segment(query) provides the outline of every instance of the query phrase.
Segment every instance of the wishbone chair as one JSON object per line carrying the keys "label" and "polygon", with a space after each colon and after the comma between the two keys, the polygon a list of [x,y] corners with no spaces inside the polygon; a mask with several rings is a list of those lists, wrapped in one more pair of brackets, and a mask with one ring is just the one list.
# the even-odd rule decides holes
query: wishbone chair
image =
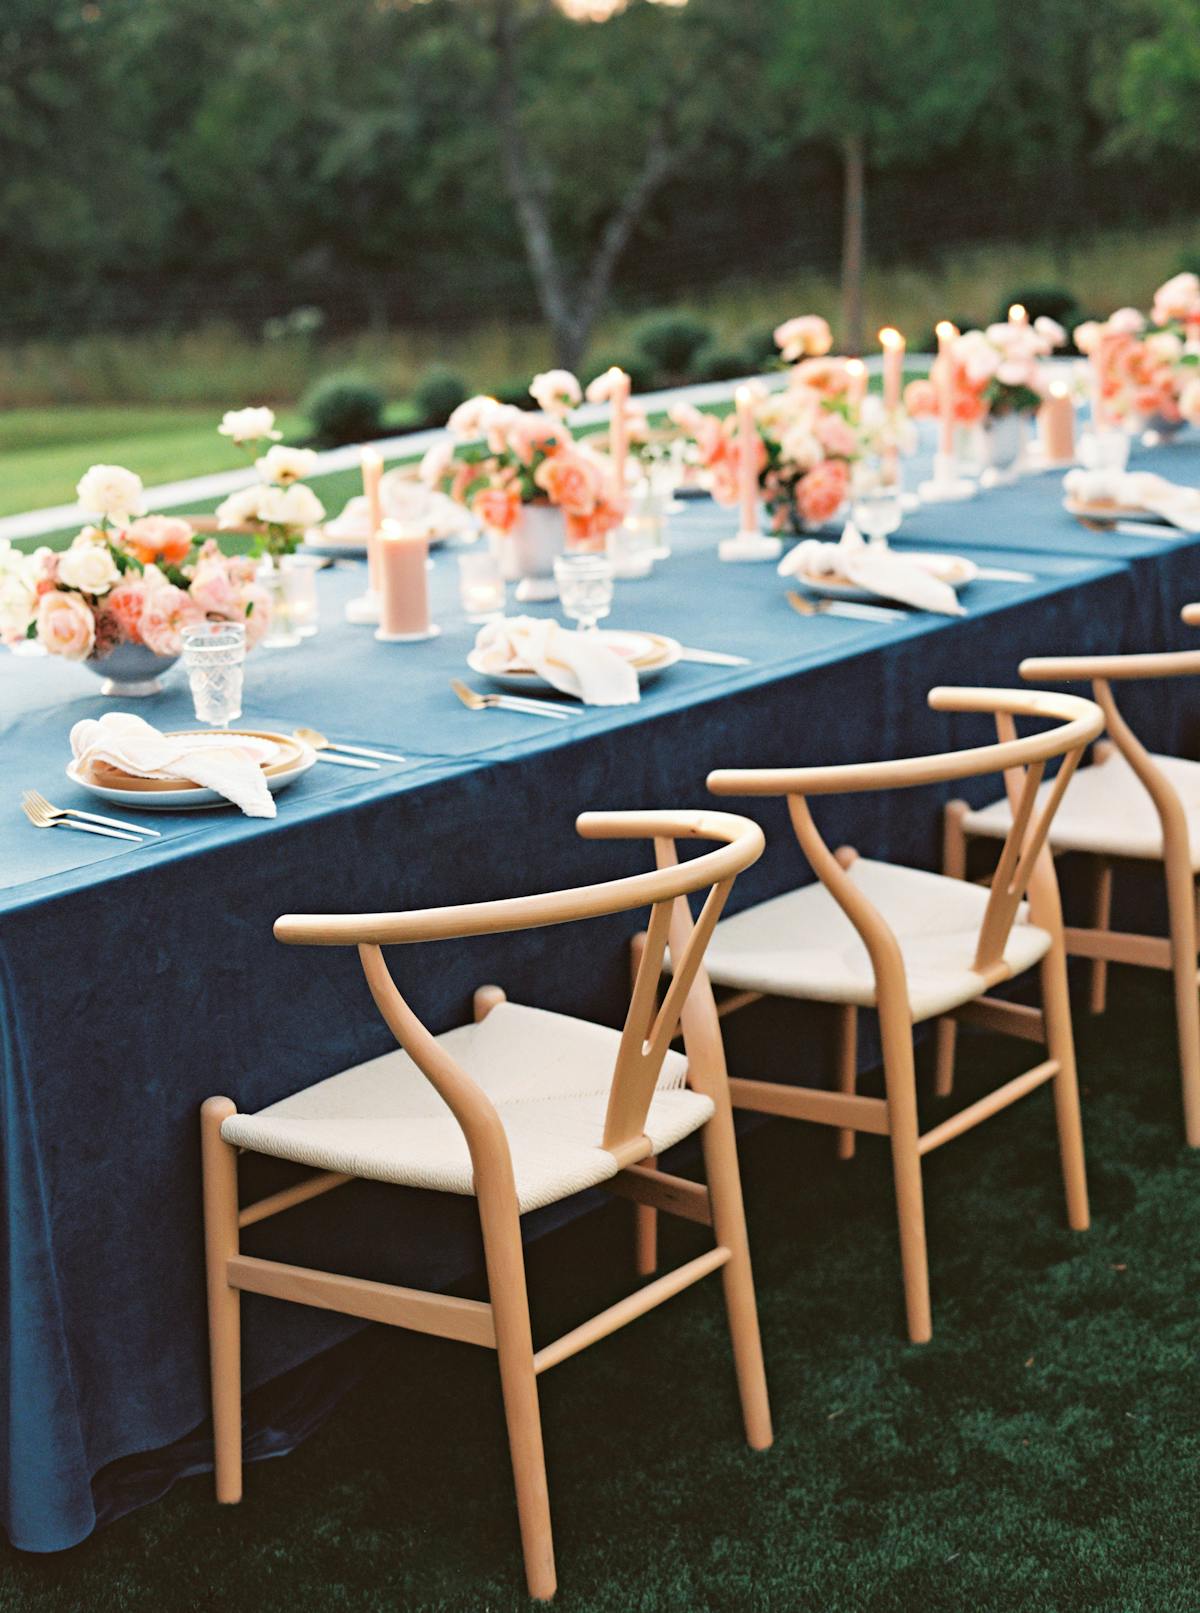
{"label": "wishbone chair", "polygon": [[[405,913],[282,916],[274,927],[280,942],[357,947],[372,997],[401,1049],[336,1075],[254,1114],[240,1114],[226,1096],[206,1100],[201,1125],[217,1500],[241,1500],[240,1293],[254,1292],[495,1349],[507,1420],[527,1581],[534,1598],[552,1597],[556,1581],[537,1388],[538,1375],[717,1270],[721,1272],[746,1436],[754,1449],[769,1447],[772,1436],[726,1073],[715,1001],[702,958],[734,879],[763,852],[762,830],[745,818],[718,811],[584,813],[575,826],[584,838],[652,838],[655,870],[578,889]],[[499,933],[646,908],[651,907],[644,961],[622,1031],[509,1003],[498,986],[475,992],[475,1023],[434,1036],[420,1022],[392,980],[382,946]],[[334,1274],[241,1254],[239,1230],[326,1192],[357,1177],[475,1196],[478,1202],[489,1296],[484,1303]],[[712,1227],[716,1245],[536,1351],[532,1344],[520,1226],[521,1214],[592,1186]],[[240,1148],[316,1167],[302,1183],[238,1209],[237,1157]],[[699,1131],[708,1186],[666,1174],[654,1167],[657,1153]],[[655,994],[668,942],[679,967],[660,1008]],[[716,840],[717,847],[680,864],[675,840]],[[709,893],[695,922],[686,897],[706,887]],[[669,1049],[681,1029],[684,1053]]]}
{"label": "wishbone chair", "polygon": [[[1061,693],[937,687],[927,698],[935,711],[993,713],[1000,742],[940,755],[845,766],[713,772],[707,782],[714,794],[786,797],[796,836],[819,881],[744,910],[716,925],[705,963],[711,980],[732,990],[719,1009],[726,1014],[769,995],[842,1005],[838,1091],[735,1077],[728,1082],[735,1107],[829,1125],[839,1129],[842,1158],[850,1157],[856,1131],[886,1135],[891,1143],[908,1331],[913,1343],[927,1342],[932,1333],[922,1183],[923,1157],[1048,1081],[1053,1083],[1069,1225],[1080,1231],[1090,1222],[1058,892],[1052,861],[1042,852],[1050,822],[1085,745],[1100,732],[1104,717],[1094,702]],[[1015,818],[990,892],[940,875],[861,858],[851,847],[831,852],[810,813],[809,797],[940,783],[1003,771]],[[950,1118],[922,1133],[917,1110],[913,1027],[941,1015],[1046,1044],[1048,1057]],[[857,1094],[856,1027],[859,1008],[878,1011],[885,1083],[883,1099]],[[1044,1008],[1038,1010],[988,995],[990,989],[1039,965]],[[1049,798],[1035,815],[1034,800],[1047,762],[1059,756],[1063,762]],[[1018,739],[1014,718],[1054,719],[1055,728]]]}
{"label": "wishbone chair", "polygon": [[[1025,659],[1020,676],[1036,683],[1088,681],[1107,722],[1108,738],[1095,746],[1092,766],[1080,770],[1067,789],[1048,837],[1051,853],[1082,852],[1093,857],[1091,925],[1065,928],[1067,954],[1091,960],[1089,1006],[1097,1015],[1105,1010],[1109,961],[1172,972],[1185,1133],[1189,1146],[1200,1147],[1200,999],[1197,969],[1197,876],[1200,872],[1200,762],[1148,753],[1117,708],[1111,683],[1200,675],[1200,649],[1162,653]],[[1111,929],[1111,911],[1114,861],[1162,862],[1169,918],[1169,938]],[[965,879],[968,841],[971,837],[1004,838],[1012,822],[1009,803],[1001,800],[974,812],[961,800],[946,806],[944,872]],[[938,1058],[938,1091],[951,1091],[955,1048],[953,1027],[941,1028]],[[1200,604],[1190,604],[1181,613],[1185,624],[1200,625]]]}

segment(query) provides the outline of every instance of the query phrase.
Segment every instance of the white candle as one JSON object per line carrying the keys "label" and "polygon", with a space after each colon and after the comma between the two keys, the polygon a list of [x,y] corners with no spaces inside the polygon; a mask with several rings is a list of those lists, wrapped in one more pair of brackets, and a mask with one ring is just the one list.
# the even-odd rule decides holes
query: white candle
{"label": "white candle", "polygon": [[380,626],[376,636],[382,639],[416,638],[430,636],[430,622],[427,572],[428,540],[424,532],[406,528],[395,522],[383,522],[377,536],[381,587],[381,607]]}
{"label": "white candle", "polygon": [[361,465],[363,486],[368,506],[368,554],[369,588],[372,594],[379,594],[382,588],[378,537],[382,523],[381,482],[383,471],[383,460],[378,450],[366,445],[361,452]]}
{"label": "white candle", "polygon": [[935,328],[938,344],[938,355],[934,367],[938,399],[939,435],[939,452],[945,456],[952,456],[954,448],[954,374],[953,345],[960,333],[950,321],[941,321]]}
{"label": "white candle", "polygon": [[735,395],[738,429],[738,448],[740,527],[741,533],[759,533],[758,498],[758,433],[754,418],[752,393],[748,387],[739,387]]}
{"label": "white candle", "polygon": [[890,416],[899,409],[901,400],[903,369],[906,346],[905,337],[896,328],[886,327],[879,331],[878,336],[883,352],[883,400],[885,409]]}

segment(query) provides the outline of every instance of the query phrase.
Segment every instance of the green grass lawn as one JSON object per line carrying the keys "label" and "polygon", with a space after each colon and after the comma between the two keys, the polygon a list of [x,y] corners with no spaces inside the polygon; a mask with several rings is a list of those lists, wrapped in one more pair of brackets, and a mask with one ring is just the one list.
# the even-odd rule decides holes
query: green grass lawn
{"label": "green grass lawn", "polygon": [[[547,1375],[542,1386],[563,1613],[1193,1613],[1200,1604],[1200,1404],[1197,1351],[1200,1328],[1199,1156],[1182,1146],[1167,982],[1118,970],[1107,1019],[1079,1022],[1094,1229],[1077,1235],[1065,1229],[1049,1093],[1031,1097],[929,1159],[927,1185],[935,1334],[926,1348],[904,1343],[890,1170],[883,1140],[862,1138],[856,1162],[837,1165],[832,1132],[778,1121],[743,1142],[742,1157],[777,1441],[766,1454],[742,1443],[717,1283],[709,1281]],[[368,1375],[328,1423],[292,1456],[252,1467],[241,1507],[216,1508],[208,1478],[196,1478],[66,1554],[40,1558],[0,1552],[0,1607],[9,1613],[154,1613],[225,1609],[275,1613],[510,1613],[526,1608],[494,1360],[468,1347],[379,1331]],[[539,1341],[630,1287],[630,1207],[616,1205],[539,1243],[529,1259]],[[1029,1061],[1022,1044],[963,1037],[959,1103]],[[700,1230],[673,1222],[665,1253],[672,1263],[698,1247]]]}

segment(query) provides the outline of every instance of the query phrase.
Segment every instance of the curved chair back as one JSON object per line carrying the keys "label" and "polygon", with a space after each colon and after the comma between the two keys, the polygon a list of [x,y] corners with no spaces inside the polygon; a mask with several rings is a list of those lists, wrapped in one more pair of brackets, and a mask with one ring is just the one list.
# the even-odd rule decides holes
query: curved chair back
{"label": "curved chair back", "polygon": [[[891,930],[824,841],[809,810],[808,796],[927,785],[1002,772],[1013,809],[1013,825],[1003,846],[982,921],[972,968],[984,976],[999,980],[1006,972],[1002,959],[1013,923],[1039,862],[1053,817],[1084,749],[1103,730],[1103,713],[1094,702],[1074,696],[1042,691],[943,687],[932,690],[927,698],[933,710],[992,713],[999,738],[994,744],[935,755],[871,763],[794,769],[720,770],[709,775],[708,786],[717,795],[786,796],[794,830],[811,865],[859,931],[870,954],[881,992],[907,992],[900,948]],[[1035,815],[1036,796],[1048,761],[1061,757],[1063,761],[1043,809]],[[1015,718],[1052,719],[1055,728],[1021,738],[1017,734]]]}
{"label": "curved chair back", "polygon": [[[669,1044],[682,1025],[691,1085],[704,1092],[724,1079],[715,1001],[701,962],[736,875],[756,860],[765,848],[761,829],[749,819],[722,812],[587,812],[577,819],[576,829],[583,838],[652,839],[657,868],[639,875],[573,889],[493,901],[399,913],[280,916],[273,929],[277,939],[294,945],[356,945],[375,1002],[396,1038],[460,1120],[472,1150],[486,1137],[494,1144],[500,1122],[489,1099],[418,1019],[395,985],[382,954],[381,946],[517,931],[651,907],[647,939],[620,1039],[601,1146],[620,1157],[644,1154],[642,1132]],[[716,848],[680,863],[675,844],[680,838],[717,841]],[[669,990],[657,1007],[657,987],[668,942],[676,966]],[[687,896],[708,888],[698,920],[693,920]]]}

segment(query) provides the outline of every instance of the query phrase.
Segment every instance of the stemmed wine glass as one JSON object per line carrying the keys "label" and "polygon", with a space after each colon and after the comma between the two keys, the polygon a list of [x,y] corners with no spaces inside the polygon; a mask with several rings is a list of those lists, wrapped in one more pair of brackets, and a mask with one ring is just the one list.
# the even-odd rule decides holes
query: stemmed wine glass
{"label": "stemmed wine glass", "polygon": [[598,621],[610,614],[613,596],[613,564],[605,555],[591,553],[557,555],[554,561],[554,572],[564,613],[577,621],[579,632],[595,632]]}
{"label": "stemmed wine glass", "polygon": [[872,545],[886,546],[888,536],[900,527],[903,517],[902,488],[898,467],[893,456],[879,453],[867,453],[854,463],[851,473],[851,520]]}

